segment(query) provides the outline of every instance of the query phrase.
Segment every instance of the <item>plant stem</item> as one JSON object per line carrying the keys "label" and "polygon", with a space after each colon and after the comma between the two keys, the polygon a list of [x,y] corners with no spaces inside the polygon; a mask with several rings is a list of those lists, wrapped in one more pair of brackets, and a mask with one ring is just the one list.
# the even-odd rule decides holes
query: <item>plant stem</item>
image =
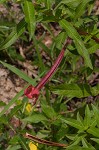
{"label": "plant stem", "polygon": [[49,141],[42,139],[39,138],[30,134],[26,133],[24,136],[24,137],[29,139],[38,143],[47,145],[51,146],[62,147],[67,147],[69,145],[65,144],[59,143]]}

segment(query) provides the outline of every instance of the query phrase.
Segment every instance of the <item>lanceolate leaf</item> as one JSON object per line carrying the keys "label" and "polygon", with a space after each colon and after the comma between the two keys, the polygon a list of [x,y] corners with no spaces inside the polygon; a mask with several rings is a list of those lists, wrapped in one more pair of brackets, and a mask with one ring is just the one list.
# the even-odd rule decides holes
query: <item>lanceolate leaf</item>
{"label": "lanceolate leaf", "polygon": [[24,118],[23,121],[25,122],[38,123],[43,121],[47,121],[47,119],[44,115],[40,114],[34,114],[34,115]]}
{"label": "lanceolate leaf", "polygon": [[[35,79],[33,79],[25,74],[25,73],[21,71],[17,68],[11,65],[1,61],[0,62],[1,63],[6,67],[13,72],[26,81],[34,86],[35,86],[37,78]],[[42,74],[39,75],[42,76]],[[43,71],[43,73],[44,73],[44,72]]]}
{"label": "lanceolate leaf", "polygon": [[1,61],[0,62],[1,63],[6,67],[13,72],[26,81],[31,84],[33,83],[33,79],[29,77],[24,73],[17,68],[11,65]]}
{"label": "lanceolate leaf", "polygon": [[42,104],[42,106],[41,104],[42,110],[48,118],[56,118],[57,116],[57,115],[53,108],[48,105]]}
{"label": "lanceolate leaf", "polygon": [[84,124],[86,128],[87,129],[91,124],[91,112],[87,104],[85,111]]}
{"label": "lanceolate leaf", "polygon": [[79,98],[86,97],[91,95],[95,95],[94,96],[99,94],[99,87],[98,86],[92,87],[88,86],[90,85],[84,84],[61,84],[61,85],[54,87],[49,88],[52,89],[50,90],[54,92],[53,93],[64,96],[71,97],[71,98],[75,97]]}
{"label": "lanceolate leaf", "polygon": [[84,130],[84,126],[77,120],[70,118],[65,118],[67,119],[61,118],[60,119],[60,120],[69,125],[80,130]]}
{"label": "lanceolate leaf", "polygon": [[24,0],[23,11],[24,9],[25,19],[28,25],[28,29],[30,36],[30,40],[32,38],[35,30],[35,10],[33,5],[32,0]]}
{"label": "lanceolate leaf", "polygon": [[92,106],[94,114],[94,118],[96,119],[97,125],[99,128],[99,111],[97,107],[92,104]]}
{"label": "lanceolate leaf", "polygon": [[18,99],[20,97],[23,95],[25,89],[28,85],[27,86],[22,89],[24,90],[22,90],[9,102],[0,113],[0,118],[8,109],[9,111],[9,109]]}
{"label": "lanceolate leaf", "polygon": [[99,44],[94,44],[89,48],[88,49],[89,53],[91,54],[96,52],[99,47]]}
{"label": "lanceolate leaf", "polygon": [[76,12],[75,15],[75,19],[79,18],[85,11],[85,9],[87,5],[90,0],[85,0],[81,1],[81,2],[78,6],[75,11]]}
{"label": "lanceolate leaf", "polygon": [[13,27],[13,30],[11,34],[7,37],[5,41],[1,43],[0,48],[0,50],[6,49],[7,48],[13,44],[19,37],[24,31],[25,29],[26,23],[24,19],[22,19],[17,25],[14,29]]}
{"label": "lanceolate leaf", "polygon": [[99,138],[91,138],[91,140],[95,141],[98,145],[99,143]]}
{"label": "lanceolate leaf", "polygon": [[88,133],[93,135],[94,136],[99,138],[99,128],[93,127],[91,129],[90,127],[87,131]]}
{"label": "lanceolate leaf", "polygon": [[77,47],[78,52],[82,57],[83,55],[84,61],[85,59],[85,64],[92,69],[93,69],[93,68],[90,57],[88,51],[84,45],[82,40],[80,36],[76,30],[72,25],[72,24],[67,21],[63,19],[63,20],[60,21],[60,25],[65,29],[69,37],[71,37],[74,41],[75,42],[75,46]]}

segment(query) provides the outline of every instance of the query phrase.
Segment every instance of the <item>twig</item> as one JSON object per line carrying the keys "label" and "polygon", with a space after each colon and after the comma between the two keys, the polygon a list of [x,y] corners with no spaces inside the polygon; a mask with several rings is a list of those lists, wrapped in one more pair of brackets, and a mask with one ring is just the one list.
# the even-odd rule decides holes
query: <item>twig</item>
{"label": "twig", "polygon": [[24,137],[29,139],[33,141],[38,143],[47,145],[51,146],[62,147],[67,147],[68,145],[67,144],[63,144],[49,141],[42,139],[41,139],[30,134],[26,133],[24,136]]}

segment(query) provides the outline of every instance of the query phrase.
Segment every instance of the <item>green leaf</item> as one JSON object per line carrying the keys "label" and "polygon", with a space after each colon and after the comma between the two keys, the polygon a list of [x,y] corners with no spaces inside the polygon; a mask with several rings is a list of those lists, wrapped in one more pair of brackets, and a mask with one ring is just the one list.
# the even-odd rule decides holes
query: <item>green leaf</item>
{"label": "green leaf", "polygon": [[9,119],[16,114],[17,114],[18,111],[22,109],[22,105],[18,105],[16,106],[12,109],[11,110],[8,117],[9,117]]}
{"label": "green leaf", "polygon": [[55,39],[56,47],[60,49],[62,48],[63,44],[66,39],[67,35],[66,36],[66,32],[63,32],[59,33],[57,37]]}
{"label": "green leaf", "polygon": [[94,44],[89,48],[88,49],[89,53],[91,54],[96,52],[99,47],[99,44],[94,43],[96,44],[92,43]]}
{"label": "green leaf", "polygon": [[87,104],[85,111],[84,123],[86,130],[91,124],[91,112]]}
{"label": "green leaf", "polygon": [[[36,84],[36,80],[38,79],[33,79],[25,74],[25,73],[22,72],[17,68],[11,65],[4,62],[0,61],[3,65],[13,72],[26,81],[34,86]],[[42,74],[41,75],[42,77]]]}
{"label": "green leaf", "polygon": [[36,37],[34,35],[33,39],[36,50],[39,62],[39,66],[41,70],[41,71],[45,71],[45,66],[42,60],[42,59],[39,49]]}
{"label": "green leaf", "polygon": [[46,3],[47,9],[51,9],[52,3],[53,5],[53,0],[46,0]]}
{"label": "green leaf", "polygon": [[26,141],[24,137],[20,135],[19,137],[19,141],[22,147],[22,149],[26,150],[30,150],[28,148],[28,144],[27,146]]}
{"label": "green leaf", "polygon": [[82,137],[82,144],[84,148],[90,148],[91,150],[95,150],[95,148],[91,145],[93,144],[89,143],[85,137]]}
{"label": "green leaf", "polygon": [[0,117],[0,124],[6,124],[4,125],[8,124],[8,117],[4,115]]}
{"label": "green leaf", "polygon": [[24,94],[24,90],[30,85],[29,84],[23,88],[23,90],[22,90],[9,102],[0,113],[0,118],[8,109],[9,111],[9,109],[19,98],[20,97]]}
{"label": "green leaf", "polygon": [[76,146],[74,145],[79,145],[80,141],[81,141],[81,137],[77,136],[75,140],[73,142],[69,147]]}
{"label": "green leaf", "polygon": [[47,117],[52,119],[57,117],[57,115],[53,108],[48,105],[42,104],[41,106],[42,110]]}
{"label": "green leaf", "polygon": [[84,126],[83,119],[81,115],[80,116],[79,112],[77,112],[77,121],[79,121],[82,125],[83,126]]}
{"label": "green leaf", "polygon": [[91,129],[90,127],[87,131],[88,133],[93,135],[94,136],[99,138],[99,128],[93,127]]}
{"label": "green leaf", "polygon": [[56,140],[60,140],[59,141],[65,137],[66,137],[68,129],[67,127],[66,129],[66,125],[63,125],[62,123],[62,125],[58,131],[57,134],[56,138],[58,139]]}
{"label": "green leaf", "polygon": [[77,19],[81,16],[82,16],[85,11],[85,9],[88,4],[91,0],[85,0],[81,1],[81,2],[77,7],[75,11],[75,15],[74,18]]}
{"label": "green leaf", "polygon": [[79,54],[84,57],[85,63],[86,65],[92,69],[93,69],[93,68],[90,57],[88,51],[84,45],[82,40],[80,36],[76,30],[73,26],[72,24],[67,21],[63,19],[64,20],[62,20],[59,22],[61,26],[65,29],[69,37],[73,39],[75,43],[75,45],[77,48]]}
{"label": "green leaf", "polygon": [[99,139],[97,138],[89,138],[94,141],[98,144],[99,144]]}
{"label": "green leaf", "polygon": [[80,130],[84,130],[84,126],[77,120],[69,118],[63,119],[65,118],[60,118],[60,120],[69,125]]}
{"label": "green leaf", "polygon": [[85,138],[82,137],[82,145],[87,148],[89,147],[88,144],[88,143]]}
{"label": "green leaf", "polygon": [[26,23],[24,19],[22,19],[14,29],[13,27],[13,30],[11,34],[3,41],[5,42],[2,42],[0,46],[0,50],[6,49],[7,48],[13,44],[19,37],[24,31],[25,29]]}
{"label": "green leaf", "polygon": [[94,114],[94,119],[96,119],[97,125],[99,128],[99,109],[95,106],[92,104],[92,106]]}
{"label": "green leaf", "polygon": [[20,150],[21,148],[21,146],[20,145],[10,146],[12,145],[8,146],[9,147],[5,150]]}
{"label": "green leaf", "polygon": [[64,96],[71,97],[71,98],[76,97],[81,98],[82,97],[86,97],[92,95],[91,88],[89,85],[85,84],[62,84],[55,87],[52,87],[50,88],[52,92],[53,90],[53,93]]}
{"label": "green leaf", "polygon": [[35,20],[35,11],[34,6],[32,2],[32,0],[24,0],[23,10],[25,15],[25,19],[28,25],[28,29],[30,36],[30,41],[32,37],[33,37],[35,29],[35,23],[36,25]]}
{"label": "green leaf", "polygon": [[34,114],[34,115],[24,118],[22,121],[34,123],[38,123],[44,121],[48,120],[47,119],[44,115],[40,114]]}
{"label": "green leaf", "polygon": [[65,1],[67,0],[62,0],[61,3],[65,4],[69,7],[73,9],[75,9],[80,3],[80,1],[78,0],[71,0]]}
{"label": "green leaf", "polygon": [[97,84],[97,85],[91,88],[92,94],[94,96],[99,95],[99,84]]}

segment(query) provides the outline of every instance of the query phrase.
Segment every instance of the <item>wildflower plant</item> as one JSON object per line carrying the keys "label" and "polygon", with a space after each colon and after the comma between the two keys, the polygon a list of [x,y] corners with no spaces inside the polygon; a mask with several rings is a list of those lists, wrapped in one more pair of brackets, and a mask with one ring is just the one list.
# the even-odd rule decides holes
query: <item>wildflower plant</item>
{"label": "wildflower plant", "polygon": [[[97,51],[99,47],[99,42],[98,17],[96,7],[96,2],[92,0],[41,0],[34,1],[30,0],[15,0],[14,3],[18,5],[22,14],[22,18],[20,18],[18,23],[10,19],[6,18],[2,19],[2,24],[0,24],[0,63],[14,73],[27,82],[26,86],[10,100],[7,105],[3,101],[0,101],[0,107],[3,107],[0,113],[0,150],[18,150],[22,149],[27,150],[57,150],[61,149],[72,150],[76,149],[81,150],[99,150],[99,106],[98,97],[99,93],[98,74],[99,70],[98,61],[98,55]],[[36,65],[38,70],[37,77],[33,78],[27,75],[15,66],[18,61],[25,62],[28,58],[28,54],[23,52],[21,56],[17,50],[19,44],[23,49],[26,48],[26,52],[31,52],[29,56],[31,65]],[[9,1],[1,0],[0,3],[8,8],[12,6]],[[44,42],[48,35],[51,39],[48,47]],[[42,51],[44,52],[47,59],[43,59]],[[39,27],[44,31],[39,32]],[[21,96],[23,100],[19,100]],[[6,19],[9,23],[6,23]],[[32,102],[30,104],[30,98]]]}

